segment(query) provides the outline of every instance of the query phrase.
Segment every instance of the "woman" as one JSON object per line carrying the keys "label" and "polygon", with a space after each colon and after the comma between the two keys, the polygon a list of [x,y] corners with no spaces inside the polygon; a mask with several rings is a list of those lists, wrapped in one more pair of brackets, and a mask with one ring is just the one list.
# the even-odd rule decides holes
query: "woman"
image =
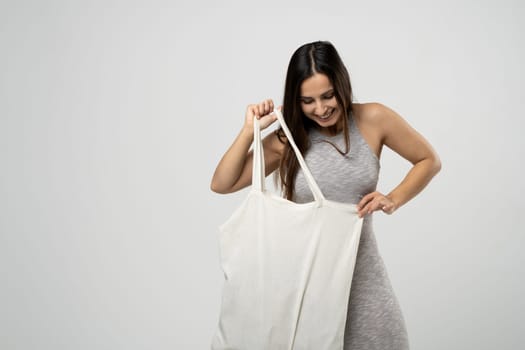
{"label": "woman", "polygon": [[[295,141],[326,199],[342,202],[357,203],[359,214],[364,220],[349,301],[344,343],[344,349],[408,349],[408,338],[403,317],[377,248],[372,225],[372,213],[378,210],[390,215],[421,191],[441,168],[439,157],[428,142],[391,109],[378,103],[353,104],[351,84],[348,73],[335,48],[328,42],[313,42],[302,46],[296,50],[290,61],[287,73],[282,113]],[[261,129],[268,128],[276,119],[273,100],[267,100],[247,106],[244,126],[217,166],[211,184],[211,189],[218,193],[229,193],[237,191],[251,184],[253,154],[249,149],[253,139],[253,117],[259,118]],[[311,202],[313,198],[293,151],[280,128],[263,139],[266,176],[278,170],[282,192],[287,199],[300,203]],[[386,195],[376,191],[379,169],[379,160],[383,146],[387,146],[414,165],[401,183]]]}

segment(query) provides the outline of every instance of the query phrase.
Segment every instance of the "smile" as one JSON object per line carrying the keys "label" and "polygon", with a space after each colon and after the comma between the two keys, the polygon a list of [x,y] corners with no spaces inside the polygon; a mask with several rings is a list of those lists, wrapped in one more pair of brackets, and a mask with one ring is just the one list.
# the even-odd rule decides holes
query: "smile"
{"label": "smile", "polygon": [[333,108],[331,111],[326,114],[322,116],[317,116],[317,118],[323,121],[324,121],[328,120],[333,114],[334,110]]}

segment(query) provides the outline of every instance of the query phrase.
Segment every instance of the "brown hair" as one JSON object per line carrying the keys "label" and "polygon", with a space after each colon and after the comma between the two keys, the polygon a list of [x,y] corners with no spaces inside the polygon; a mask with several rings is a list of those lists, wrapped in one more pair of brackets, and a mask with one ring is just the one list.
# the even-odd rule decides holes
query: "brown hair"
{"label": "brown hair", "polygon": [[[291,57],[288,67],[285,85],[282,111],[284,119],[302,156],[312,146],[308,134],[309,129],[316,127],[316,123],[305,116],[302,110],[300,102],[300,91],[302,82],[317,73],[326,75],[332,84],[337,102],[342,109],[343,115],[342,121],[346,148],[345,152],[340,151],[333,143],[326,141],[334,146],[340,154],[348,154],[349,146],[348,117],[352,112],[352,90],[348,72],[335,48],[329,41],[317,41],[300,46]],[[280,162],[279,171],[275,173],[275,179],[276,185],[280,181],[281,193],[289,200],[293,200],[296,175],[300,166],[291,145],[284,140],[285,136],[281,127],[274,131],[281,142],[287,144]],[[336,126],[330,126],[329,132],[336,132]]]}

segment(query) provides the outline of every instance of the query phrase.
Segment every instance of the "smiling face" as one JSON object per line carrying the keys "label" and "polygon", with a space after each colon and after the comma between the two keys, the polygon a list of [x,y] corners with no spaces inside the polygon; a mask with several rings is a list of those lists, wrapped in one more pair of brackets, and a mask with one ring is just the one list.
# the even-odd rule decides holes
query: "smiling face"
{"label": "smiling face", "polygon": [[342,109],[336,99],[334,87],[327,76],[316,72],[315,74],[302,82],[300,92],[300,105],[305,116],[318,124],[322,133],[330,134],[333,132],[338,132],[342,127],[341,119]]}

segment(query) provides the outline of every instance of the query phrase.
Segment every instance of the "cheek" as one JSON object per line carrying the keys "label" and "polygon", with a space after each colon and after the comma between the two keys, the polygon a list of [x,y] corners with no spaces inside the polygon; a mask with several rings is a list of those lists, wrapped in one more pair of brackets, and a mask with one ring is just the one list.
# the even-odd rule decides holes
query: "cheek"
{"label": "cheek", "polygon": [[334,98],[329,101],[329,105],[335,108],[339,108],[340,107],[336,99]]}
{"label": "cheek", "polygon": [[301,104],[301,109],[304,114],[307,115],[311,114],[313,109],[310,105],[305,104]]}

